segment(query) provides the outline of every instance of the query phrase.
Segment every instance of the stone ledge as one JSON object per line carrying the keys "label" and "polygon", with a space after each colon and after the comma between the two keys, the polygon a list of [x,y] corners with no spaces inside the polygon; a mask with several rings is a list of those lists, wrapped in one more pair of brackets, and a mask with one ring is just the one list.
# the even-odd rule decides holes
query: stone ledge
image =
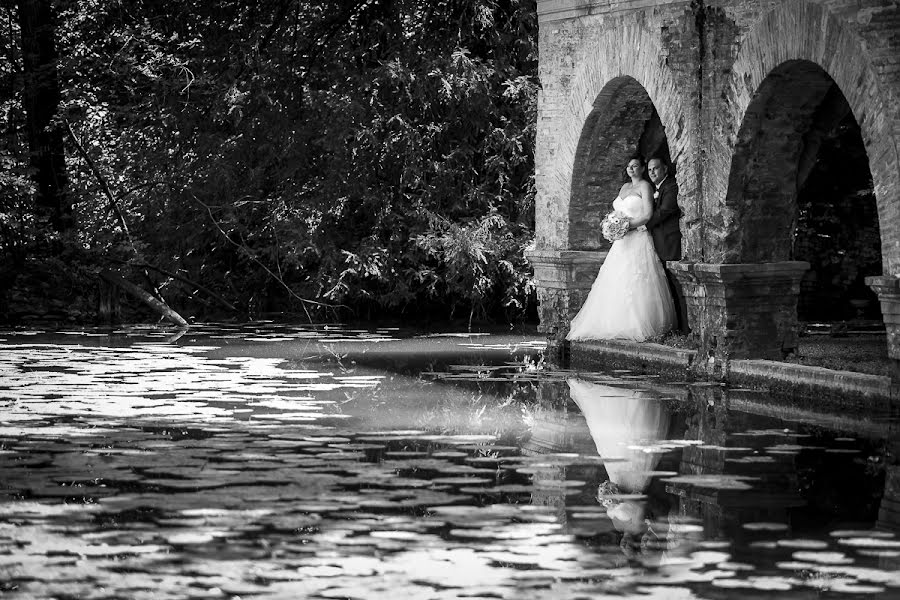
{"label": "stone ledge", "polygon": [[[729,362],[723,381],[729,385],[777,393],[797,394],[807,398],[814,397],[826,404],[852,406],[863,400],[868,407],[873,401],[887,405],[895,398],[900,399],[900,388],[892,383],[889,377],[767,360],[749,359],[734,359]],[[619,340],[598,340],[587,342],[573,342],[570,351],[571,367],[583,369],[595,369],[601,366],[608,368],[628,368],[673,376],[689,376],[699,379],[721,380],[710,376],[698,365],[697,351],[674,348],[660,344],[631,342]]]}
{"label": "stone ledge", "polygon": [[892,276],[869,276],[865,277],[865,284],[875,289],[876,293],[880,287],[884,293],[900,293],[900,278]]}
{"label": "stone ledge", "polygon": [[890,399],[892,394],[890,377],[846,371],[842,371],[813,366],[765,360],[738,359],[730,362],[727,379],[728,383],[743,385],[761,385],[774,384],[778,388],[788,388],[791,392],[800,389],[817,390],[844,395]]}
{"label": "stone ledge", "polygon": [[809,263],[804,261],[786,261],[766,263],[693,263],[681,261],[668,261],[667,266],[672,270],[686,275],[691,274],[695,276],[698,281],[706,283],[758,285],[759,283],[778,284],[796,281],[810,268]]}
{"label": "stone ledge", "polygon": [[581,362],[591,363],[594,356],[603,355],[647,365],[659,366],[669,371],[680,370],[685,373],[692,365],[696,356],[696,350],[680,349],[674,348],[660,344],[634,342],[622,340],[597,340],[588,342],[576,342],[572,343],[570,356],[572,363]]}
{"label": "stone ledge", "polygon": [[609,250],[565,250],[543,249],[533,249],[531,250],[526,250],[524,254],[529,262],[554,266],[568,266],[576,264],[593,265],[599,265],[604,261]]}
{"label": "stone ledge", "polygon": [[594,15],[621,13],[645,9],[653,9],[665,4],[689,4],[683,0],[671,0],[667,1],[653,0],[538,0],[538,17],[541,24],[554,21]]}

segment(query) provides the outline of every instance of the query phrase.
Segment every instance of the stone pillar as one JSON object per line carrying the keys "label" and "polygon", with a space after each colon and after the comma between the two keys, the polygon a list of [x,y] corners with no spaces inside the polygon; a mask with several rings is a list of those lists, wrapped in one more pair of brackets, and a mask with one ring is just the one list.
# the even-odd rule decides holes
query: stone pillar
{"label": "stone pillar", "polygon": [[582,251],[537,249],[526,252],[526,257],[533,266],[538,297],[540,322],[539,331],[546,333],[552,342],[562,342],[569,329],[569,323],[581,307],[600,268],[607,255],[607,251]]}
{"label": "stone pillar", "polygon": [[900,278],[891,276],[871,276],[865,278],[866,284],[875,291],[879,299],[886,331],[888,356],[892,359],[893,367],[893,378],[896,380],[900,379]]}
{"label": "stone pillar", "polygon": [[719,264],[670,262],[669,266],[682,286],[687,306],[689,324],[693,333],[699,337],[701,356],[714,357],[717,364],[721,365],[733,358],[757,358],[779,360],[787,353],[797,348],[798,338],[797,304],[802,276],[809,267],[807,262],[788,261],[782,262],[755,264]]}
{"label": "stone pillar", "polygon": [[877,527],[900,532],[900,465],[887,465],[885,468],[885,480],[884,491],[879,508]]}

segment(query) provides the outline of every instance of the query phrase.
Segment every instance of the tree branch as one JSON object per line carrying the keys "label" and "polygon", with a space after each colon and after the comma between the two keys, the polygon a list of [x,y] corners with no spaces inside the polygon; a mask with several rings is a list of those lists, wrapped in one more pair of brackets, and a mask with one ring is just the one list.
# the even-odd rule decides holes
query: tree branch
{"label": "tree branch", "polygon": [[118,286],[130,294],[134,296],[146,304],[165,318],[179,326],[184,327],[189,327],[189,323],[179,314],[168,306],[165,302],[158,299],[148,292],[126,280],[119,275],[108,270],[100,271],[100,276],[107,281]]}
{"label": "tree branch", "polygon": [[153,187],[157,185],[165,185],[167,182],[159,181],[152,181],[136,185],[129,189],[124,192],[120,193],[117,198],[118,202],[122,200],[131,194],[141,189]]}
{"label": "tree branch", "polygon": [[66,125],[67,131],[80,155],[84,158],[97,181],[108,200],[110,206],[116,216],[120,226],[134,252],[135,246],[123,214],[118,203],[107,182],[75,134],[68,120],[64,120]]}
{"label": "tree branch", "polygon": [[220,295],[208,288],[192,280],[156,266],[145,263],[132,265],[139,268],[154,270],[166,276],[179,281],[195,288],[203,292],[218,302],[224,307],[234,312],[242,312]]}
{"label": "tree branch", "polygon": [[193,195],[194,200],[203,207],[205,208],[212,222],[228,243],[240,249],[249,259],[260,267],[289,293],[294,298],[301,302],[301,305],[309,321],[312,322],[312,317],[305,306],[310,305],[326,308],[335,308],[334,306],[324,303],[304,298],[295,293],[284,281],[263,263],[253,255],[252,251],[243,244],[234,241],[221,226],[213,214],[211,207]]}
{"label": "tree branch", "polygon": [[282,0],[281,4],[276,15],[267,31],[260,42],[258,48],[261,53],[265,51],[267,45],[269,44],[277,30],[286,17],[293,0]]}

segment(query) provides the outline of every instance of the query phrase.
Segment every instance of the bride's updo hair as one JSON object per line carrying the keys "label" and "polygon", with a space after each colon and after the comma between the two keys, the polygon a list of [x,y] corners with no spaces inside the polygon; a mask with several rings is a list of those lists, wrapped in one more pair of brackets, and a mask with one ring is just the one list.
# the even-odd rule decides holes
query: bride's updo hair
{"label": "bride's updo hair", "polygon": [[632,160],[637,160],[643,168],[642,179],[647,179],[647,160],[639,153],[635,153],[630,155],[626,161],[626,168],[623,169],[623,180],[629,182],[630,178],[627,172],[627,166]]}

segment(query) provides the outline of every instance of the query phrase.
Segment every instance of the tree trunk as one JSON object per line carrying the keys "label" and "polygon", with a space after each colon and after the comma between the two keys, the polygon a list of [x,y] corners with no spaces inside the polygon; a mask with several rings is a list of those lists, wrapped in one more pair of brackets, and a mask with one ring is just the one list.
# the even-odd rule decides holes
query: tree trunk
{"label": "tree trunk", "polygon": [[60,104],[60,91],[57,67],[58,58],[55,41],[55,26],[50,0],[18,0],[18,16],[21,32],[24,84],[23,96],[34,181],[37,188],[36,206],[38,215],[46,218],[58,232],[72,227],[72,206],[67,194],[67,176],[65,163],[63,130],[58,126],[51,124]]}

